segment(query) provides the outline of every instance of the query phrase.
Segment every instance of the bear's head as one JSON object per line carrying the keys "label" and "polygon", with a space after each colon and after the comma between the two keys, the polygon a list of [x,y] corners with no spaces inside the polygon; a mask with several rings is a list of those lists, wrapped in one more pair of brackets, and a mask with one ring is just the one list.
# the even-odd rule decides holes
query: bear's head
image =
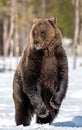
{"label": "bear's head", "polygon": [[52,43],[53,39],[55,39],[57,29],[56,28],[56,18],[51,18],[47,19],[35,19],[33,20],[33,24],[32,29],[30,35],[31,46],[37,50],[44,49],[45,49]]}

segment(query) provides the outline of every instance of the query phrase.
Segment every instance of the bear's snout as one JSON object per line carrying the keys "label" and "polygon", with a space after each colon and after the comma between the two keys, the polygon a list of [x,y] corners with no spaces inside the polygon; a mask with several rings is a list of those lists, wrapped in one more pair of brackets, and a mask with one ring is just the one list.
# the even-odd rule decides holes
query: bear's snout
{"label": "bear's snout", "polygon": [[40,40],[34,40],[34,47],[37,51],[38,50],[42,49],[42,44],[38,41]]}
{"label": "bear's snout", "polygon": [[34,45],[38,45],[39,44],[38,40],[34,40]]}

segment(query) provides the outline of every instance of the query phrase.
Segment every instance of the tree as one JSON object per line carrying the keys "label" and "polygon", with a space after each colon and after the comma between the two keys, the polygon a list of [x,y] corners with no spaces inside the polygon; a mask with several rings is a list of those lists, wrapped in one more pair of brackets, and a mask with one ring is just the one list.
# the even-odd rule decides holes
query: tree
{"label": "tree", "polygon": [[74,56],[73,66],[74,70],[76,67],[76,63],[77,49],[78,42],[79,32],[79,0],[76,0],[75,9],[75,25],[74,38],[73,49],[74,47],[73,52],[74,50]]}
{"label": "tree", "polygon": [[8,22],[9,17],[10,13],[10,0],[5,0],[7,1],[3,0],[4,1],[0,0],[0,17],[1,15],[0,20],[1,20],[3,24],[2,23],[3,33],[2,35],[3,39],[1,37],[0,39],[2,39],[2,43],[1,44],[3,43],[2,47],[3,45],[3,54],[6,55],[6,51],[8,47],[8,44],[4,44],[6,42],[7,43],[6,40],[8,39],[6,39],[8,31],[9,31],[8,28],[9,25]]}
{"label": "tree", "polygon": [[[7,3],[4,3],[5,1],[3,1],[3,6],[5,5],[5,8],[4,7],[3,14],[4,14],[4,17],[3,17],[3,53],[4,53],[4,56],[8,56],[8,51],[11,43],[11,46],[14,46],[12,45],[13,42],[11,42],[12,39],[13,38],[13,32],[14,32],[14,0],[12,0],[10,4],[12,5],[10,6],[11,8],[9,8],[11,11],[10,11],[11,13],[9,14],[9,17],[8,17],[8,14],[7,14],[8,12],[6,14],[5,9],[8,11],[7,8],[8,8]],[[9,2],[8,0],[6,1]],[[11,21],[9,22],[9,21]],[[5,4],[6,4],[6,5]],[[9,26],[10,25],[10,26]],[[11,47],[12,48],[12,47]]]}
{"label": "tree", "polygon": [[45,12],[46,5],[45,0],[42,0],[42,17],[45,18],[45,16],[46,10]]}
{"label": "tree", "polygon": [[79,55],[81,55],[82,57],[82,0],[79,0],[79,33],[78,38],[79,36],[78,40],[79,38],[79,43],[80,51]]}

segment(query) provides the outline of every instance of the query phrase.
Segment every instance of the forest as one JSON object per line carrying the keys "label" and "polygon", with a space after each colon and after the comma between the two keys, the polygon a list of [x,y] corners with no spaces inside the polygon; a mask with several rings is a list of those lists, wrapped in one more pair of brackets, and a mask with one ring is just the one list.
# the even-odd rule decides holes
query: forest
{"label": "forest", "polygon": [[[60,30],[61,30],[63,38],[71,39],[70,42],[65,42],[64,40],[64,45],[66,48],[66,49],[68,53],[71,49],[70,54],[75,56],[74,57],[75,59],[77,55],[80,56],[82,55],[82,14],[82,1],[80,0],[36,0],[0,0],[0,55],[3,56],[20,56],[26,44],[28,44],[29,38],[29,34],[32,24],[33,17],[34,18],[47,18],[56,17],[57,19],[57,25]],[[69,47],[69,50],[68,49]]]}

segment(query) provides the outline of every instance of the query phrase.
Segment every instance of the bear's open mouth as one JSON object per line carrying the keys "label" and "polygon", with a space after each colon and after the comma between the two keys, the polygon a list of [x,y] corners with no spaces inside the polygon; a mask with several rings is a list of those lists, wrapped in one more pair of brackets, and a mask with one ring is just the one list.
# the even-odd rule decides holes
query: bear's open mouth
{"label": "bear's open mouth", "polygon": [[38,45],[34,45],[34,47],[37,51],[38,50],[42,49],[42,45],[40,44],[36,44]]}

